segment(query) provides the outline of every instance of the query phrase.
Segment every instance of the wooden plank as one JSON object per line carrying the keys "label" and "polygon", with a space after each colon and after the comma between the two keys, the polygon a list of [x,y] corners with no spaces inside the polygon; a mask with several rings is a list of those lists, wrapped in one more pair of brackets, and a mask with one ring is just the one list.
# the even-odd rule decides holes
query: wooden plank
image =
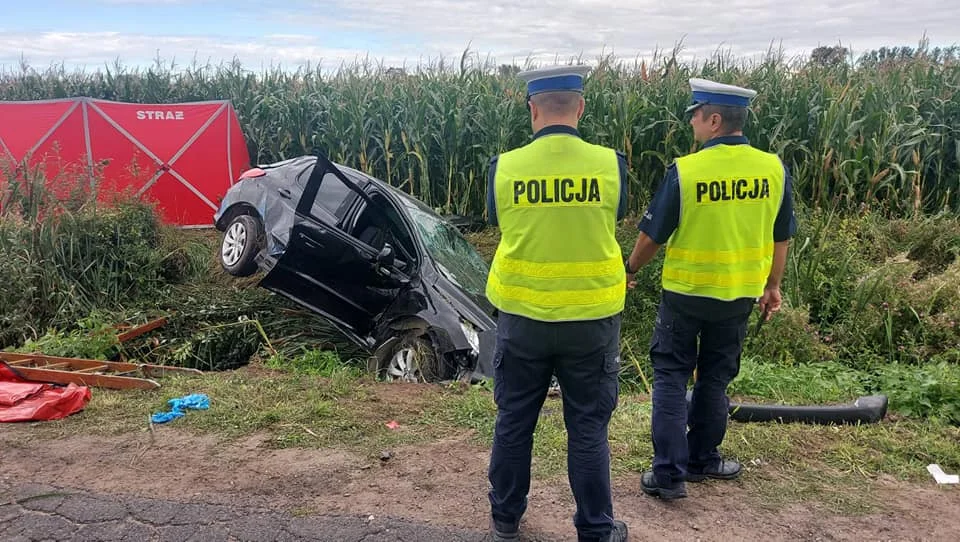
{"label": "wooden plank", "polygon": [[127,341],[149,332],[166,324],[166,318],[162,317],[140,326],[134,327],[118,335],[117,338],[120,343]]}
{"label": "wooden plank", "polygon": [[198,375],[203,375],[204,373],[197,369],[172,366],[153,365],[147,364],[141,364],[139,367],[143,374],[148,377],[161,376],[168,372]]}
{"label": "wooden plank", "polygon": [[[66,358],[36,354],[30,354],[31,358],[49,363],[66,363],[70,369],[75,370],[102,365],[105,364],[115,371],[134,371],[138,370],[138,365],[130,363],[111,362],[100,360],[92,360],[80,358]],[[8,353],[0,352],[0,358],[7,362],[7,354],[12,354]],[[23,356],[23,354],[13,354],[17,356]]]}
{"label": "wooden plank", "polygon": [[46,364],[40,363],[36,363],[35,359],[30,361],[34,361],[34,365],[27,364],[23,366],[27,367],[31,367],[49,369],[59,369],[64,367],[68,367],[71,365],[65,362],[53,363]]}
{"label": "wooden plank", "polygon": [[40,382],[47,382],[61,384],[73,384],[114,389],[154,389],[159,388],[160,384],[152,380],[148,379],[109,375],[99,375],[83,374],[72,371],[63,371],[29,368],[18,368],[17,371],[23,378]]}
{"label": "wooden plank", "polygon": [[23,367],[40,367],[49,368],[66,367],[70,365],[67,363],[54,363],[50,364],[44,363],[33,358],[23,359],[23,360],[8,362],[10,366]]}
{"label": "wooden plank", "polygon": [[[101,365],[94,367],[90,367],[73,371],[75,373],[93,373],[98,371],[107,370],[109,369],[107,365]],[[43,367],[48,369],[51,367]]]}
{"label": "wooden plank", "polygon": [[[35,354],[25,354],[0,352],[0,359],[15,365],[24,378],[48,382],[60,383],[103,382],[102,387],[110,387],[119,386],[120,389],[141,387],[147,389],[160,386],[149,379],[171,373],[178,373],[196,375],[203,375],[202,371],[196,369],[171,366],[90,360],[78,358],[65,358]],[[91,375],[87,373],[102,371],[110,373],[103,375]],[[150,382],[150,385],[136,384],[136,382]],[[28,376],[28,372],[38,376]],[[127,376],[135,373],[137,377]],[[45,372],[29,372],[30,371],[47,371]],[[102,385],[91,383],[90,385]]]}
{"label": "wooden plank", "polygon": [[16,363],[20,363],[32,360],[34,357],[27,355],[23,354],[9,353],[0,352],[0,359],[4,360],[11,364]]}

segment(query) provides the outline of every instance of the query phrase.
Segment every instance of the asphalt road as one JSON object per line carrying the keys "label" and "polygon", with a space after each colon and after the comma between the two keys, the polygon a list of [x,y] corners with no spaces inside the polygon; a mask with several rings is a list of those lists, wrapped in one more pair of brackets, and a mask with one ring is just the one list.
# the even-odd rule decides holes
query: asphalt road
{"label": "asphalt road", "polygon": [[75,541],[190,542],[260,541],[265,542],[297,541],[380,542],[418,542],[485,541],[490,539],[487,532],[446,528],[387,518],[367,518],[324,516],[297,517],[263,508],[233,507],[215,504],[185,503],[160,499],[136,498],[92,493],[85,491],[30,484],[25,485],[0,478],[0,540],[7,542]]}

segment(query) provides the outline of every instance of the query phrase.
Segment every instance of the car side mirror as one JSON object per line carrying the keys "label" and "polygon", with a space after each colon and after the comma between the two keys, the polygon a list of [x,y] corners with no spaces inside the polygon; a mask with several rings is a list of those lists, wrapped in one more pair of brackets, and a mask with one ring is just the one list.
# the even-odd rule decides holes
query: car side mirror
{"label": "car side mirror", "polygon": [[377,263],[382,266],[392,266],[395,260],[395,256],[393,248],[389,243],[386,243],[379,253],[377,257]]}

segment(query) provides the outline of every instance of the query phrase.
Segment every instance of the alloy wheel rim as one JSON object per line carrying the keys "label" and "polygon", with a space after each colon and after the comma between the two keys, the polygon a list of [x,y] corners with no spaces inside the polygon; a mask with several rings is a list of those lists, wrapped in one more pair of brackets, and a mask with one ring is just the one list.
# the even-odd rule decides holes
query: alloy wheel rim
{"label": "alloy wheel rim", "polygon": [[417,354],[413,347],[407,347],[399,350],[392,356],[386,368],[385,375],[387,380],[393,381],[414,382],[418,382],[420,374],[419,365],[417,362]]}
{"label": "alloy wheel rim", "polygon": [[225,235],[221,250],[221,254],[224,262],[229,266],[235,265],[240,259],[246,244],[247,234],[245,226],[238,221],[229,227]]}

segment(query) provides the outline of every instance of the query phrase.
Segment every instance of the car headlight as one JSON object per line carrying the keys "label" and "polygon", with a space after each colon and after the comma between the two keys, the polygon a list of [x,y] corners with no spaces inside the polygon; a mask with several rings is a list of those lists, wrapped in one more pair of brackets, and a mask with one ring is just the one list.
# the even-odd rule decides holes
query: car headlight
{"label": "car headlight", "polygon": [[463,333],[475,353],[479,354],[479,336],[477,330],[469,323],[465,321],[461,321],[460,326]]}

